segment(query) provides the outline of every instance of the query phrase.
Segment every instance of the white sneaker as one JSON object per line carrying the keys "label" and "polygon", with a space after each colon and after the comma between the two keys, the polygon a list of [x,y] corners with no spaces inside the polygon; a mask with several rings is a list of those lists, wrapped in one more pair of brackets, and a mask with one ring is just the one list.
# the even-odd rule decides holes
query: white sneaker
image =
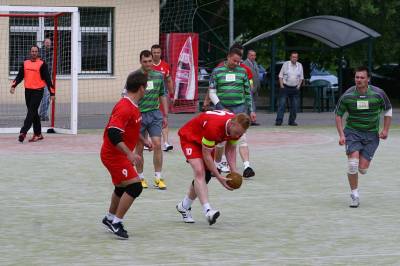
{"label": "white sneaker", "polygon": [[207,220],[209,223],[209,225],[211,225],[215,223],[217,219],[220,216],[220,212],[217,210],[208,210],[206,216]]}
{"label": "white sneaker", "polygon": [[193,223],[195,222],[193,218],[192,217],[191,212],[191,208],[187,209],[184,208],[182,204],[182,202],[181,202],[176,205],[176,207],[177,211],[181,214],[184,222],[187,223]]}
{"label": "white sneaker", "polygon": [[144,150],[150,151],[148,150],[150,149],[146,146],[144,146]]}
{"label": "white sneaker", "polygon": [[360,203],[359,197],[357,197],[352,194],[351,195],[351,202],[349,206],[349,207],[354,208],[355,208],[359,207]]}
{"label": "white sneaker", "polygon": [[230,171],[230,170],[229,166],[227,162],[221,162],[217,164],[217,169],[224,173],[229,173]]}
{"label": "white sneaker", "polygon": [[168,143],[165,143],[163,146],[163,151],[169,152],[167,151],[173,150],[173,146]]}

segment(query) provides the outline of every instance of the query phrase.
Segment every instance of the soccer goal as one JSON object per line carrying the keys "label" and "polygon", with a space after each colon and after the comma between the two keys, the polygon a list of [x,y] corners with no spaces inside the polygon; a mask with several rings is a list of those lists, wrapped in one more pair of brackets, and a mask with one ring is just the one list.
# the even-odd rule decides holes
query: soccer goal
{"label": "soccer goal", "polygon": [[0,83],[2,88],[0,92],[0,133],[18,133],[26,115],[25,96],[23,82],[18,85],[15,94],[10,94],[9,90],[11,83],[15,78],[23,61],[29,58],[30,48],[35,45],[44,50],[45,39],[50,39],[51,45],[49,49],[51,55],[51,62],[45,62],[50,66],[52,80],[56,90],[56,99],[51,104],[48,112],[49,121],[42,121],[43,131],[70,134],[77,134],[78,112],[78,48],[79,14],[77,7],[2,6],[1,6],[0,7],[0,50],[3,59],[0,65]]}

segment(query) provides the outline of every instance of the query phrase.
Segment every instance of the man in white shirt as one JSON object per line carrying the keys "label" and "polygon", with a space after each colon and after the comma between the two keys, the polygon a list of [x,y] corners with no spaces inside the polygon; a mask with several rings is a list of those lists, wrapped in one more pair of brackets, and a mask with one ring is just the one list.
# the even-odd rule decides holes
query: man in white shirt
{"label": "man in white shirt", "polygon": [[298,52],[291,52],[290,61],[286,61],[282,66],[281,70],[279,74],[279,83],[280,87],[279,94],[279,105],[275,125],[277,126],[281,126],[283,121],[284,114],[286,106],[286,98],[289,97],[290,112],[288,124],[291,126],[295,126],[299,125],[295,122],[298,108],[299,106],[299,91],[302,83],[304,79],[303,69],[302,64],[298,62]]}

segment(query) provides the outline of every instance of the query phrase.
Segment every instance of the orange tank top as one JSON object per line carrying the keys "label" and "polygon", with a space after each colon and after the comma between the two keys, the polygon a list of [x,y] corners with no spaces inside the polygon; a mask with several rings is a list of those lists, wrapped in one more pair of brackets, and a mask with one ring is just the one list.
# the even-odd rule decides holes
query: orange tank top
{"label": "orange tank top", "polygon": [[26,60],[24,62],[24,84],[25,88],[34,89],[38,90],[39,89],[43,89],[46,85],[45,81],[43,80],[42,79],[40,73],[40,69],[44,62],[40,59],[36,59],[36,61]]}

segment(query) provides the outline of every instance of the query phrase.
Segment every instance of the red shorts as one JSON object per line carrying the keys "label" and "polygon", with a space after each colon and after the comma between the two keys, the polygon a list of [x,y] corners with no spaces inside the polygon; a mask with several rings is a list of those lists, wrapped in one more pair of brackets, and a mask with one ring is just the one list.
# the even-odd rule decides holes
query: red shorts
{"label": "red shorts", "polygon": [[101,159],[102,159],[103,164],[108,170],[112,178],[112,183],[115,185],[119,185],[121,182],[137,178],[139,176],[138,175],[135,169],[130,161],[126,159],[118,160],[119,161],[115,160],[110,161],[106,160],[102,157]]}
{"label": "red shorts", "polygon": [[202,145],[196,143],[190,142],[188,142],[180,138],[181,148],[187,160],[191,159],[202,158],[203,158],[202,151]]}

